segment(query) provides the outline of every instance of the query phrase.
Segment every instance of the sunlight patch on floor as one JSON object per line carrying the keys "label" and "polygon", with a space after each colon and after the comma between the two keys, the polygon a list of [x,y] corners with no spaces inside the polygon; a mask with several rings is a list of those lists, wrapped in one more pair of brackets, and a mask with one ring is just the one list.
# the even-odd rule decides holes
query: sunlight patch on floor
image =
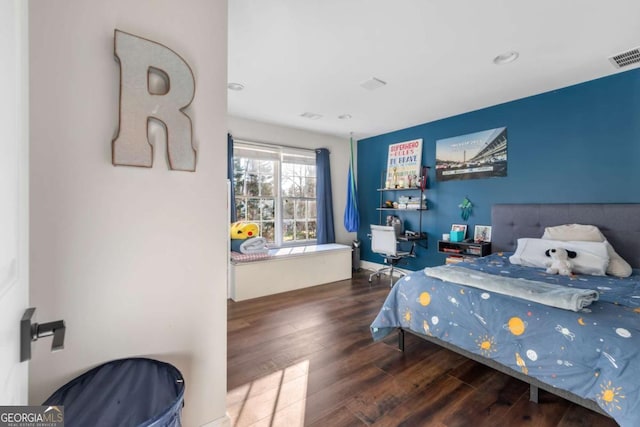
{"label": "sunlight patch on floor", "polygon": [[275,372],[231,390],[227,394],[227,410],[233,427],[263,427],[280,426],[295,427],[304,425],[305,409],[308,375],[309,361],[305,360],[282,370]]}

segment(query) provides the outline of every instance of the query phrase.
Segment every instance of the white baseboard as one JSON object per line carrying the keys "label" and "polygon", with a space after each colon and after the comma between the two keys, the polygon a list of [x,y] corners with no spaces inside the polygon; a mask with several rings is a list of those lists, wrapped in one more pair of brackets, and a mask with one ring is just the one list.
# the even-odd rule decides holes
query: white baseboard
{"label": "white baseboard", "polygon": [[231,427],[231,422],[230,418],[227,413],[226,415],[218,419],[212,421],[200,427]]}

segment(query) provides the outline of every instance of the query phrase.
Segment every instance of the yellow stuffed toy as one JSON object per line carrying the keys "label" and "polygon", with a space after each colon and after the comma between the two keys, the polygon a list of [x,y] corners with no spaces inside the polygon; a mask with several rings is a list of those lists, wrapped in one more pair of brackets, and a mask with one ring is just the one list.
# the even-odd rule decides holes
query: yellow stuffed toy
{"label": "yellow stuffed toy", "polygon": [[230,235],[231,239],[239,239],[241,240],[259,236],[259,229],[258,225],[254,223],[238,221],[231,224]]}

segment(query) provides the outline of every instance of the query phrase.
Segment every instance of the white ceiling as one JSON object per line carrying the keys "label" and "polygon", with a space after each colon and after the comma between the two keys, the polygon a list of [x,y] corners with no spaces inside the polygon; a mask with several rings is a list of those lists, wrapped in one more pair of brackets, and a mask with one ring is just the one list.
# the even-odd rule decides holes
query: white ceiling
{"label": "white ceiling", "polygon": [[[229,0],[229,49],[228,80],[245,85],[244,91],[229,91],[228,110],[231,115],[303,129],[343,136],[353,132],[356,138],[372,136],[548,91],[634,68],[637,64],[618,70],[607,60],[610,56],[640,46],[640,0],[540,0],[534,1],[498,0]],[[497,55],[512,50],[519,52],[520,58],[513,63],[497,66],[492,61]],[[371,91],[359,85],[372,77],[387,81],[387,86]],[[299,116],[305,112],[321,114],[323,118],[312,120]],[[341,114],[351,114],[351,120],[337,119]]]}

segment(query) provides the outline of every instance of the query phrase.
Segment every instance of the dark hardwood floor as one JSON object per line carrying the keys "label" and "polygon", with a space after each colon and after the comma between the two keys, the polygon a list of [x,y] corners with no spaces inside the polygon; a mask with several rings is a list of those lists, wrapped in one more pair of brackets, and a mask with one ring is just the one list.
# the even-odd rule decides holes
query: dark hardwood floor
{"label": "dark hardwood floor", "polygon": [[528,385],[407,333],[405,353],[398,351],[396,334],[376,343],[370,337],[369,326],[388,293],[388,280],[375,281],[370,289],[365,271],[354,275],[354,279],[241,302],[228,301],[228,382],[227,405],[233,426],[423,426],[583,426],[617,426],[612,420],[541,390],[538,405],[528,402]]}

